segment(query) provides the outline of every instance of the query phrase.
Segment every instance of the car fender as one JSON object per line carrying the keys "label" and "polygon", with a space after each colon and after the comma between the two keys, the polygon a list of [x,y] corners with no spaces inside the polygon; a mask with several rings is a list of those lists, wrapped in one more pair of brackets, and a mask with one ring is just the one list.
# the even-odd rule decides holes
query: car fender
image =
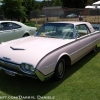
{"label": "car fender", "polygon": [[[52,53],[49,54],[45,56],[45,57],[41,59],[36,68],[36,71],[35,72],[39,79],[43,81],[44,79],[45,81],[45,78],[52,76],[55,70],[57,64],[59,60],[63,57],[69,58],[70,60],[69,54],[65,53],[63,53],[59,55],[58,54],[56,58],[55,56],[53,57],[52,58]],[[53,53],[54,53],[54,52],[53,51]],[[50,61],[50,59],[51,59],[51,60]],[[49,61],[51,62],[48,62]],[[68,62],[69,62],[69,61],[68,60]],[[48,63],[49,63],[49,64],[48,65]]]}
{"label": "car fender", "polygon": [[69,59],[71,62],[69,54],[65,52],[61,53],[61,52],[58,51],[60,50],[56,50],[52,51],[51,53],[49,53],[42,58],[39,62],[36,67],[36,69],[43,73],[44,75],[48,75],[46,74],[50,73],[54,71],[57,64],[60,59],[60,58],[64,57],[69,58]]}
{"label": "car fender", "polygon": [[30,32],[28,31],[24,31],[24,34],[22,35],[29,34],[30,36]]}
{"label": "car fender", "polygon": [[68,53],[65,52],[60,55],[59,56],[57,60],[57,62],[64,56],[65,56],[69,57],[70,60],[70,56]]}

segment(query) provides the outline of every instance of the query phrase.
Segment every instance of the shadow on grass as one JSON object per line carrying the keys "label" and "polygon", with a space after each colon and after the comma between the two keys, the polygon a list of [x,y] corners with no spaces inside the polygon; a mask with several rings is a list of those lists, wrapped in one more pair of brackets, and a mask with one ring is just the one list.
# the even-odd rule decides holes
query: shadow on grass
{"label": "shadow on grass", "polygon": [[96,53],[90,53],[83,58],[79,61],[70,67],[68,69],[66,73],[66,74],[62,80],[58,81],[49,80],[44,82],[42,82],[38,80],[32,78],[26,77],[21,77],[19,76],[13,77],[5,74],[4,71],[0,70],[0,91],[3,93],[8,94],[14,96],[20,96],[18,95],[27,96],[34,96],[36,99],[37,95],[39,95],[43,96],[49,92],[53,89],[60,85],[65,80],[78,70],[85,64],[95,56],[99,53],[100,49],[100,48],[99,46]]}

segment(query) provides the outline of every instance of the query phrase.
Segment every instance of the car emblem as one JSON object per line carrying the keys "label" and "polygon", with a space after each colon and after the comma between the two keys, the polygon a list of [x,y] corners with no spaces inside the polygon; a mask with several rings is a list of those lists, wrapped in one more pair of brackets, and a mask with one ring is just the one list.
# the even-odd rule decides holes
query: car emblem
{"label": "car emblem", "polygon": [[2,58],[6,60],[12,60],[10,58],[4,57]]}

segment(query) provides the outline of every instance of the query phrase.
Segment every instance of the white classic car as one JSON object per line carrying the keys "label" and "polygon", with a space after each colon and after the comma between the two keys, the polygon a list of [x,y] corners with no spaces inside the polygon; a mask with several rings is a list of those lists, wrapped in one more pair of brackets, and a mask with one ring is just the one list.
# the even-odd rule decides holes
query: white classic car
{"label": "white classic car", "polygon": [[79,17],[75,14],[74,13],[67,15],[66,18],[74,18]]}
{"label": "white classic car", "polygon": [[44,24],[34,36],[31,36],[19,39],[14,40],[4,43],[3,42],[0,46],[0,68],[6,72],[8,74],[14,76],[17,74],[19,75],[23,75],[39,79],[42,81],[49,79],[51,77],[52,77],[56,80],[62,79],[65,73],[65,68],[68,66],[73,64],[84,56],[88,53],[93,50],[95,51],[95,49],[97,45],[100,41],[100,32],[94,30],[90,23],[86,22],[67,22],[63,21],[65,22],[49,22]]}
{"label": "white classic car", "polygon": [[14,21],[0,21],[0,43],[3,42],[10,40],[19,38],[27,36],[32,35],[35,33],[36,33],[37,28],[35,27],[31,27],[24,24],[20,22]]}

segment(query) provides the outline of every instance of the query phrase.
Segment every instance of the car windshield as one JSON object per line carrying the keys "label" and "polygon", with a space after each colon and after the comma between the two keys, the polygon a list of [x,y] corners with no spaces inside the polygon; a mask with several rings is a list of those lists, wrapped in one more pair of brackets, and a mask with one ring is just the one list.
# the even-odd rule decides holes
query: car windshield
{"label": "car windshield", "polygon": [[45,23],[39,30],[36,34],[35,36],[44,37],[52,38],[65,39],[73,39],[73,35],[74,25],[73,24],[65,23]]}

